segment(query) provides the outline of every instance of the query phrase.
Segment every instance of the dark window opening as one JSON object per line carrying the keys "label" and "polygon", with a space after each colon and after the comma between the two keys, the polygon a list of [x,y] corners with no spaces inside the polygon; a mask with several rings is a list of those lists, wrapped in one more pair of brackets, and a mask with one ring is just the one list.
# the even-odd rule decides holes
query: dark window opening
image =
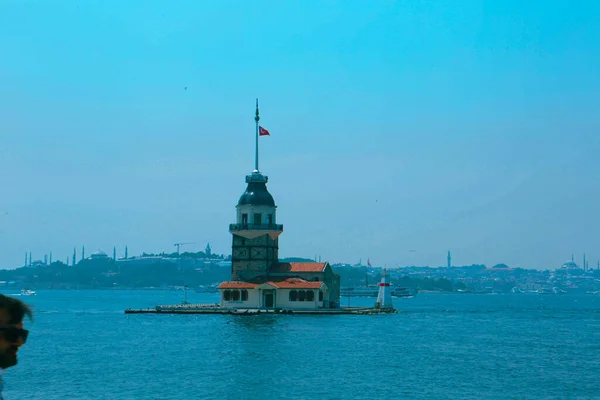
{"label": "dark window opening", "polygon": [[244,213],[243,215],[242,213],[242,223],[243,225],[247,225],[248,223],[248,214]]}
{"label": "dark window opening", "polygon": [[234,290],[233,292],[232,290],[232,300],[234,301],[238,301],[240,298],[240,292],[238,290]]}
{"label": "dark window opening", "polygon": [[315,277],[313,280],[313,281],[318,282],[319,281],[319,277]]}
{"label": "dark window opening", "polygon": [[300,301],[304,301],[305,299],[305,292],[303,291],[299,291],[298,294],[298,300]]}
{"label": "dark window opening", "polygon": [[269,225],[273,224],[273,216],[272,214],[268,214],[268,219],[267,217],[268,223]]}
{"label": "dark window opening", "polygon": [[306,300],[309,301],[314,301],[314,291],[311,290],[306,292]]}
{"label": "dark window opening", "polygon": [[246,290],[242,290],[241,293],[241,300],[243,301],[247,301],[248,299],[248,291]]}
{"label": "dark window opening", "polygon": [[229,290],[225,290],[223,293],[223,297],[225,301],[229,301],[231,297],[231,294]]}
{"label": "dark window opening", "polygon": [[319,291],[319,300],[320,302],[323,301],[323,291]]}
{"label": "dark window opening", "polygon": [[259,213],[255,213],[254,216],[254,224],[259,225],[263,224],[262,223],[261,218],[261,214]]}
{"label": "dark window opening", "polygon": [[290,291],[289,296],[289,300],[292,301],[297,301],[297,292],[295,290],[291,290],[293,291]]}

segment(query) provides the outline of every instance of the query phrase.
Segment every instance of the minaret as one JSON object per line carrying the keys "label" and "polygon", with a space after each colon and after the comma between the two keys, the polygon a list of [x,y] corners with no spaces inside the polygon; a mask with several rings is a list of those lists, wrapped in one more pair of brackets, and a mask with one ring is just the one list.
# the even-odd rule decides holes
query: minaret
{"label": "minaret", "polygon": [[585,272],[586,268],[586,256],[584,252],[583,257],[583,263],[582,267],[584,270]]}
{"label": "minaret", "polygon": [[72,265],[75,266],[76,264],[76,248],[74,247],[72,260],[70,261],[72,261]]}
{"label": "minaret", "polygon": [[31,268],[32,264],[32,254],[30,250],[29,255],[29,264],[28,264]]}
{"label": "minaret", "polygon": [[44,255],[44,264],[47,265],[48,265],[48,256],[46,255]]}
{"label": "minaret", "polygon": [[230,225],[229,229],[232,236],[232,281],[242,281],[268,275],[270,269],[278,264],[278,237],[283,231],[283,225],[276,224],[276,206],[273,198],[266,188],[268,177],[260,173],[258,159],[259,111],[257,98],[255,118],[256,128],[255,167],[251,175],[246,175],[247,188],[240,198],[236,207],[236,223]]}
{"label": "minaret", "polygon": [[447,258],[447,268],[450,269],[451,269],[451,253],[452,252],[448,251]]}
{"label": "minaret", "polygon": [[85,258],[85,248],[86,247],[82,246],[82,251],[81,258],[82,262]]}
{"label": "minaret", "polygon": [[387,309],[393,309],[393,304],[391,295],[390,284],[386,280],[387,275],[387,271],[384,267],[382,278],[379,284],[379,288],[377,301],[376,308]]}
{"label": "minaret", "polygon": [[49,264],[52,264],[52,252],[50,252],[49,257]]}
{"label": "minaret", "polygon": [[28,262],[28,253],[26,252],[25,254],[24,267],[27,267],[28,265],[27,260]]}
{"label": "minaret", "polygon": [[125,248],[125,253],[124,258],[127,259],[128,259],[128,249],[127,244]]}
{"label": "minaret", "polygon": [[113,260],[116,261],[116,246],[114,246],[113,249]]}

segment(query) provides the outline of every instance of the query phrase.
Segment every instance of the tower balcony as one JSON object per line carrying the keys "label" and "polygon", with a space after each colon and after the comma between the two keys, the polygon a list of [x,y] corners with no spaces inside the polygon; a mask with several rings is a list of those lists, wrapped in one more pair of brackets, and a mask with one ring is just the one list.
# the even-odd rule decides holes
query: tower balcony
{"label": "tower balcony", "polygon": [[283,231],[283,224],[229,224],[229,232],[248,231]]}
{"label": "tower balcony", "polygon": [[241,236],[248,239],[252,239],[267,234],[274,240],[283,232],[283,225],[279,224],[230,224],[229,229],[230,233],[234,235]]}

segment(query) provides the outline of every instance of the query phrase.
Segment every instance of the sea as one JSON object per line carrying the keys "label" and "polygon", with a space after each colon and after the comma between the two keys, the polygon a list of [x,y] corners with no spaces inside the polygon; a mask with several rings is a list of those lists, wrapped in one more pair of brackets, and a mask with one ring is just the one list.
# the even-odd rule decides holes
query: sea
{"label": "sea", "polygon": [[[455,294],[419,294],[415,297],[394,299],[398,314],[372,315],[256,315],[252,316],[123,314],[126,308],[146,308],[161,304],[179,304],[185,296],[182,291],[69,290],[39,290],[35,296],[19,296],[34,308],[34,321],[25,321],[31,335],[19,353],[19,364],[3,374],[5,399],[295,399],[600,399],[600,296],[519,294],[493,295]],[[219,295],[189,292],[188,301],[195,303],[217,302]],[[372,305],[375,299],[360,298],[342,299],[342,305]]]}

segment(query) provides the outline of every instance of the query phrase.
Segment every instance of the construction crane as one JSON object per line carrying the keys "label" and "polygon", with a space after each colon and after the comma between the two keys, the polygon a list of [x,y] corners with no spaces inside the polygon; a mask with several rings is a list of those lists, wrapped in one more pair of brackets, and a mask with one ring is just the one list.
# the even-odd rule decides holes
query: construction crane
{"label": "construction crane", "polygon": [[195,242],[186,242],[184,243],[175,243],[174,245],[176,248],[177,254],[180,254],[180,246],[191,244],[197,243]]}

